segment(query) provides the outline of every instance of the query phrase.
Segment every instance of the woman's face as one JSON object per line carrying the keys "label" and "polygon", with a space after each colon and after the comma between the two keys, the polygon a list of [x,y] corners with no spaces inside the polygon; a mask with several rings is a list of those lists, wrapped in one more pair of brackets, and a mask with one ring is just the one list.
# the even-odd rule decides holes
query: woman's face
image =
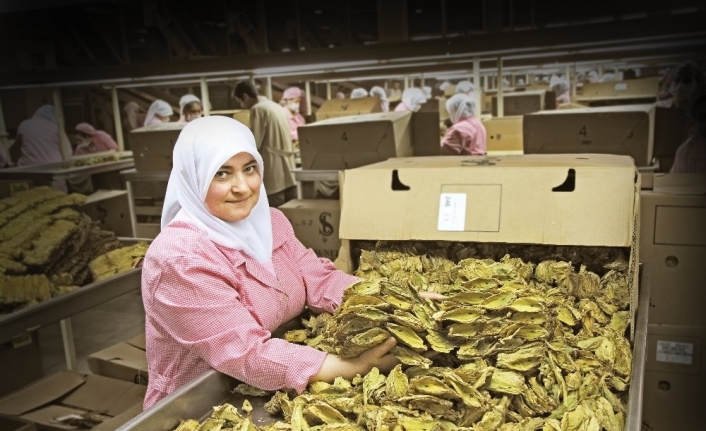
{"label": "woman's face", "polygon": [[220,219],[229,222],[239,221],[247,218],[259,199],[262,180],[257,163],[254,157],[250,153],[241,152],[232,157],[221,166],[215,174],[209,187],[205,201],[205,206],[209,212]]}
{"label": "woman's face", "polygon": [[184,111],[184,117],[186,122],[189,122],[195,119],[203,116],[203,112],[202,105],[199,103],[194,102],[185,106]]}

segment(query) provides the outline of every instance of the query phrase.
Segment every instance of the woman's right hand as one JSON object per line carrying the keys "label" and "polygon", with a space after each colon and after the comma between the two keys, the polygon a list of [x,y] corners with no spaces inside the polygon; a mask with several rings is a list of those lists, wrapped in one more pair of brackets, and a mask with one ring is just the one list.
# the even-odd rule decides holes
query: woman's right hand
{"label": "woman's right hand", "polygon": [[331,383],[339,376],[351,381],[358,373],[362,376],[366,375],[373,367],[377,367],[381,373],[387,373],[400,361],[388,352],[398,343],[394,337],[390,337],[382,343],[364,352],[356,357],[344,359],[332,354],[327,355],[319,371],[309,379],[310,383],[316,381],[325,381]]}

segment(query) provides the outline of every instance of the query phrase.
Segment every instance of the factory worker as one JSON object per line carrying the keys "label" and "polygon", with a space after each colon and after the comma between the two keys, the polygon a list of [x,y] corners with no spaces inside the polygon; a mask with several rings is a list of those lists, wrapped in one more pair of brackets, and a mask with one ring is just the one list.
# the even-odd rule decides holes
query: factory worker
{"label": "factory worker", "polygon": [[202,116],[203,116],[203,106],[200,99],[196,96],[192,94],[186,94],[181,97],[179,102],[180,110],[180,118],[178,122],[182,123],[191,121]]}
{"label": "factory worker", "polygon": [[696,90],[700,86],[706,84],[706,78],[702,70],[699,65],[692,61],[688,61],[678,66],[673,76],[673,79],[669,86],[669,92],[672,96],[671,106],[683,108],[687,110],[687,112],[691,112],[690,101]]}
{"label": "factory worker", "polygon": [[465,94],[472,97],[475,90],[475,86],[471,82],[467,80],[463,80],[463,81],[458,82],[455,89],[457,95],[458,94]]}
{"label": "factory worker", "polygon": [[518,86],[524,86],[525,84],[525,82],[523,78],[518,78],[516,83],[517,83]]}
{"label": "factory worker", "polygon": [[124,105],[123,110],[125,112],[125,116],[122,120],[122,123],[124,130],[126,136],[131,131],[138,128],[143,127],[146,114],[136,102],[131,101]]}
{"label": "factory worker", "polygon": [[432,88],[429,86],[423,86],[422,89],[427,100],[431,99],[432,97]]}
{"label": "factory worker", "polygon": [[297,87],[289,87],[283,92],[280,104],[284,106],[288,121],[290,134],[292,141],[298,141],[298,127],[306,124],[305,120],[300,112],[304,95],[301,89]]}
{"label": "factory worker", "polygon": [[611,82],[616,81],[616,74],[611,72],[603,74],[601,77],[600,77],[598,82],[602,83],[607,82]]}
{"label": "factory worker", "polygon": [[570,85],[566,80],[553,75],[550,81],[550,85],[551,89],[555,94],[556,100],[557,105],[569,103],[571,102],[570,97]]}
{"label": "factory worker", "polygon": [[12,159],[16,161],[17,166],[39,165],[59,162],[63,161],[62,152],[62,146],[67,155],[72,155],[71,145],[67,137],[61,133],[57,121],[53,105],[42,105],[31,118],[21,122],[17,130],[17,138],[10,150]]}
{"label": "factory worker", "polygon": [[370,96],[377,97],[380,99],[381,109],[382,112],[389,112],[389,101],[387,95],[385,91],[382,87],[378,86],[373,86],[370,91]]}
{"label": "factory worker", "polygon": [[449,87],[451,86],[451,83],[447,80],[439,84],[439,90],[443,92]]}
{"label": "factory worker", "polygon": [[691,114],[693,125],[688,134],[686,141],[677,149],[674,161],[670,173],[706,173],[706,86],[703,85],[694,91],[693,97],[689,104],[691,107]]}
{"label": "factory worker", "polygon": [[351,93],[350,98],[353,99],[367,97],[368,95],[368,91],[363,88],[356,88],[351,91]]}
{"label": "factory worker", "polygon": [[295,168],[294,153],[288,120],[285,112],[280,105],[258,94],[253,84],[248,81],[240,81],[235,85],[232,96],[246,109],[250,109],[250,116],[251,128],[258,150],[263,157],[265,170],[262,177],[270,206],[277,207],[297,197],[295,180],[291,170]]}
{"label": "factory worker", "polygon": [[586,78],[587,82],[592,83],[598,83],[600,79],[598,72],[594,70],[590,70],[586,76]]}
{"label": "factory worker", "polygon": [[171,106],[167,102],[158,99],[153,102],[150,106],[146,115],[145,119],[144,126],[169,122],[172,114],[173,116],[173,110]]}
{"label": "factory worker", "polygon": [[395,111],[411,111],[415,112],[419,110],[422,104],[426,103],[426,98],[423,91],[418,88],[413,87],[405,90],[402,94],[402,99],[400,103],[396,106]]}
{"label": "factory worker", "polygon": [[[313,381],[333,382],[338,375],[350,380],[357,374],[364,375],[375,366],[387,373],[397,364],[396,358],[388,353],[397,344],[392,337],[354,358],[344,359],[313,348],[272,337],[272,332],[286,322],[299,316],[305,308],[332,313],[341,303],[344,289],[361,279],[336,269],[330,260],[319,258],[296,239],[291,224],[279,210],[269,208],[263,179],[266,169],[252,133],[235,119],[219,116],[198,118],[186,125],[176,142],[162,217],[162,230],[150,245],[142,266],[142,294],[145,311],[146,341],[149,379],[144,402],[145,409],[211,368],[255,387],[266,390],[292,389],[300,393]],[[427,298],[438,299],[440,295],[423,294]]]}
{"label": "factory worker", "polygon": [[74,154],[76,155],[100,152],[112,150],[118,150],[118,145],[109,134],[101,130],[97,130],[91,125],[87,123],[79,123],[75,128],[79,143],[75,150]]}
{"label": "factory worker", "polygon": [[457,94],[446,100],[446,108],[451,120],[453,124],[447,131],[441,143],[441,155],[486,155],[486,131],[483,125],[475,116],[476,103],[474,98],[464,94]]}

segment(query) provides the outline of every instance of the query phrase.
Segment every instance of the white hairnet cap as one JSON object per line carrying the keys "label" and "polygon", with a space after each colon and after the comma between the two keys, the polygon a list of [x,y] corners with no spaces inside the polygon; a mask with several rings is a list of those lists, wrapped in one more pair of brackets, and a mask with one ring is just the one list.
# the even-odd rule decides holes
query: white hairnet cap
{"label": "white hairnet cap", "polygon": [[422,89],[427,99],[431,99],[432,97],[432,88],[429,86],[423,86]]}
{"label": "white hairnet cap", "polygon": [[354,99],[355,98],[362,98],[368,96],[368,91],[363,88],[357,88],[353,90],[352,91],[350,97],[350,98]]}
{"label": "white hairnet cap", "polygon": [[439,85],[439,89],[442,91],[443,91],[451,85],[451,84],[448,80],[443,82]]}
{"label": "white hairnet cap", "polygon": [[446,101],[446,109],[451,120],[454,124],[464,119],[475,115],[476,103],[474,98],[462,93],[457,93]]}
{"label": "white hairnet cap", "polygon": [[404,90],[402,97],[402,103],[408,107],[412,111],[417,111],[420,109],[421,105],[425,103],[427,99],[426,98],[423,91],[421,89],[414,87]]}
{"label": "white hairnet cap", "polygon": [[560,78],[553,74],[550,81],[550,86],[553,92],[558,96],[559,96],[569,91],[570,87],[568,82],[564,79]]}
{"label": "white hairnet cap", "polygon": [[459,81],[456,85],[456,93],[469,95],[475,90],[475,86],[471,82],[467,80]]}
{"label": "white hairnet cap", "polygon": [[382,87],[378,86],[373,86],[370,90],[370,96],[378,97],[382,100],[387,100],[387,95],[385,91]]}

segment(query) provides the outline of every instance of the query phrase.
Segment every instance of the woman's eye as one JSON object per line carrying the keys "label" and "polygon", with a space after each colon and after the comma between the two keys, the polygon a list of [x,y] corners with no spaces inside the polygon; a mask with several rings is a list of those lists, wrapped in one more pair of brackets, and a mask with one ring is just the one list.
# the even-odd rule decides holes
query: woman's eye
{"label": "woman's eye", "polygon": [[226,178],[227,174],[227,172],[223,171],[219,171],[215,173],[215,178],[217,178],[221,179]]}

